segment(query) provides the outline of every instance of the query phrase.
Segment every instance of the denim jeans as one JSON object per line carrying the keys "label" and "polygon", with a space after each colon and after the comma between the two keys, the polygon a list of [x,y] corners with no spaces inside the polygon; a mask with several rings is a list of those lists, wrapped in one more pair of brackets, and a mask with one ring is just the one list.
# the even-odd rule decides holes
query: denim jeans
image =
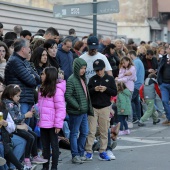
{"label": "denim jeans", "polygon": [[139,90],[138,89],[134,89],[134,91],[132,95],[132,100],[131,101],[133,113],[133,119],[135,119],[140,120],[141,116],[141,107],[139,97]]}
{"label": "denim jeans", "polygon": [[128,116],[125,115],[118,115],[118,117],[120,124],[120,131],[123,131],[123,126],[126,131],[128,129],[128,125],[126,121],[126,117]]}
{"label": "denim jeans", "polygon": [[88,134],[88,123],[87,114],[82,114],[80,115],[69,115],[70,134],[70,141],[71,151],[72,157],[79,156],[83,156],[84,154],[86,138]]}
{"label": "denim jeans", "polygon": [[43,155],[44,159],[48,159],[48,162],[43,164],[43,169],[48,170],[49,168],[50,161],[51,149],[52,147],[52,164],[51,169],[53,169],[57,170],[58,161],[59,153],[58,136],[59,135],[55,133],[55,128],[47,128],[49,129],[44,128],[40,128],[40,131],[43,150]]}
{"label": "denim jeans", "polygon": [[[20,161],[20,160],[24,153],[25,152],[26,140],[16,135],[13,135],[13,137],[11,139],[13,143],[13,153],[18,160]],[[15,167],[11,162],[10,165],[10,169],[15,169]]]}
{"label": "denim jeans", "polygon": [[[34,104],[26,103],[20,103],[21,107],[20,108],[22,114],[26,114],[29,110],[30,111],[33,105]],[[25,120],[25,123],[28,125],[30,125],[30,119],[32,118],[29,118]]]}
{"label": "denim jeans", "polygon": [[162,83],[160,86],[160,87],[162,98],[163,105],[165,110],[167,119],[170,121],[170,107],[169,103],[170,99],[170,84]]}
{"label": "denim jeans", "polygon": [[69,126],[67,121],[64,121],[63,128],[62,128],[65,138],[69,139],[70,137],[70,131]]}

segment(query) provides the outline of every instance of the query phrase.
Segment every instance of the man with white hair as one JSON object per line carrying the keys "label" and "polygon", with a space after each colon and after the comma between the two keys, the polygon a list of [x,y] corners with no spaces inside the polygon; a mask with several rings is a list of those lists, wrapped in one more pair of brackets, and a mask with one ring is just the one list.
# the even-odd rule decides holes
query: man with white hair
{"label": "man with white hair", "polygon": [[98,52],[101,52],[101,54],[106,47],[107,46],[110,44],[111,44],[111,38],[109,37],[104,37],[102,41],[102,43],[100,43],[98,48]]}

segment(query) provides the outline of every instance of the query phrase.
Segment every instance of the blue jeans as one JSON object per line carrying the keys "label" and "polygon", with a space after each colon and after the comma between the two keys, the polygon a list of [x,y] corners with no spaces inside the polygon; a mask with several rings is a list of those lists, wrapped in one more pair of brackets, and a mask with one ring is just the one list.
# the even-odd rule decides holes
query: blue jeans
{"label": "blue jeans", "polygon": [[[22,114],[26,114],[29,110],[30,111],[33,105],[34,104],[24,103],[20,103],[21,107],[20,108]],[[30,118],[29,118],[25,120],[25,123],[28,125],[30,125]]]}
{"label": "blue jeans", "polygon": [[138,120],[140,120],[141,116],[141,107],[139,97],[139,90],[138,89],[134,89],[134,91],[132,95],[132,100],[131,101],[133,113],[133,119]]}
{"label": "blue jeans", "polygon": [[67,121],[64,121],[63,128],[62,128],[65,138],[69,139],[70,137],[70,131],[69,126]]}
{"label": "blue jeans", "polygon": [[[13,144],[13,153],[18,160],[20,161],[20,160],[24,153],[25,152],[26,140],[16,135],[13,135],[12,139],[11,137]],[[10,169],[15,169],[15,167],[11,162],[10,165]]]}
{"label": "blue jeans", "polygon": [[123,131],[123,126],[126,131],[128,129],[128,125],[126,121],[126,117],[128,116],[125,115],[118,115],[118,119],[120,123],[120,131]]}
{"label": "blue jeans", "polygon": [[70,141],[71,151],[72,157],[79,156],[83,156],[84,154],[86,138],[88,134],[88,121],[87,114],[82,114],[80,115],[69,115],[70,134]]}
{"label": "blue jeans", "polygon": [[170,84],[162,83],[160,86],[160,87],[162,98],[163,105],[165,110],[167,119],[170,121],[170,107],[169,103],[170,99]]}

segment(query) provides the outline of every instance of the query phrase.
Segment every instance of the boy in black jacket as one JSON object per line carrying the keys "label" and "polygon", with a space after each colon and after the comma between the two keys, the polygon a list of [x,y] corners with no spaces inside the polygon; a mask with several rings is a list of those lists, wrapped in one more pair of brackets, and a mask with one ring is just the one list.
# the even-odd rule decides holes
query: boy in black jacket
{"label": "boy in black jacket", "polygon": [[94,61],[93,66],[94,71],[96,71],[96,75],[93,76],[89,81],[88,87],[89,89],[92,104],[94,111],[94,117],[92,117],[92,116],[88,118],[89,124],[89,133],[87,138],[85,150],[86,150],[86,158],[91,160],[92,158],[92,146],[94,142],[96,130],[97,126],[99,126],[100,140],[99,159],[102,160],[110,161],[110,158],[105,151],[106,151],[108,140],[108,132],[110,121],[110,117],[109,119],[110,113],[110,104],[111,106],[110,98],[111,96],[115,96],[117,95],[117,91],[114,79],[113,77],[106,74],[105,73],[105,64],[103,60],[99,59],[98,59]]}

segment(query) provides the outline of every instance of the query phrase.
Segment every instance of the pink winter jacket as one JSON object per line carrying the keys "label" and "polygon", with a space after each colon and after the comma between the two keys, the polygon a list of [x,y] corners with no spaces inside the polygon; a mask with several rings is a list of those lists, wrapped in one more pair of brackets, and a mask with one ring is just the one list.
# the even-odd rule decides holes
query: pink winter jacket
{"label": "pink winter jacket", "polygon": [[57,84],[56,85],[56,92],[54,96],[50,98],[51,97],[43,97],[39,91],[38,96],[38,106],[40,114],[40,119],[38,125],[41,128],[54,128],[52,127],[58,128],[62,128],[63,126],[64,119],[66,115],[66,111],[64,94],[66,90],[66,81],[64,80]]}
{"label": "pink winter jacket", "polygon": [[[134,91],[134,83],[136,80],[136,71],[135,66],[131,66],[129,69],[121,68],[119,69],[119,73],[117,81],[122,82],[124,82],[127,88],[132,92]],[[133,74],[129,76],[124,76],[124,75],[127,71],[128,73],[129,71]]]}

